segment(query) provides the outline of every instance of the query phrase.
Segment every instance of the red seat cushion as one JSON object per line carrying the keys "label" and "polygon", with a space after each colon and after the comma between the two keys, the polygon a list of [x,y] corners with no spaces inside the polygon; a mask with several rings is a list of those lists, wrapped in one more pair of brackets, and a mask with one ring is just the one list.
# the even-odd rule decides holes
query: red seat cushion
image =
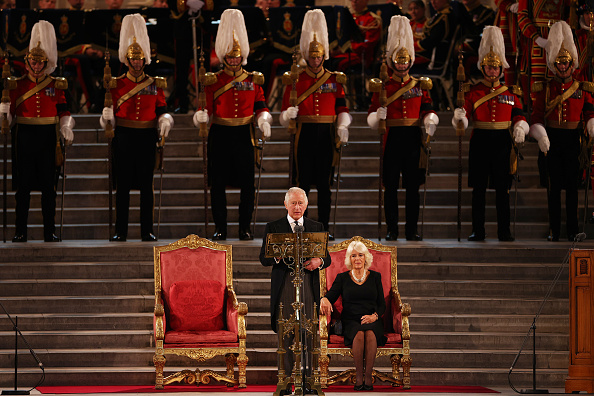
{"label": "red seat cushion", "polygon": [[168,305],[169,311],[169,323],[172,330],[177,331],[211,331],[222,330],[224,326],[223,309],[224,303],[225,289],[224,285],[217,281],[211,280],[186,280],[173,283],[170,289]]}
{"label": "red seat cushion", "polygon": [[237,346],[238,341],[238,337],[236,333],[223,330],[219,330],[215,331],[167,331],[164,338],[164,344],[186,344],[192,347],[214,347]]}

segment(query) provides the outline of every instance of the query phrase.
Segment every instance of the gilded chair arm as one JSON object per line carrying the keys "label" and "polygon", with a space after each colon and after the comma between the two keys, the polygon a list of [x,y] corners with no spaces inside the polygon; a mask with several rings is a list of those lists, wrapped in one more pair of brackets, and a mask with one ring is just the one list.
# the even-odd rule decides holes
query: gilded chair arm
{"label": "gilded chair arm", "polygon": [[232,288],[227,288],[227,303],[226,310],[227,330],[236,333],[240,339],[246,337],[246,329],[245,316],[247,315],[248,309],[247,304],[243,302],[238,302],[235,292]]}
{"label": "gilded chair arm", "polygon": [[405,303],[401,305],[402,319],[402,339],[405,340],[410,340],[409,318],[409,317],[411,313],[411,308],[410,304],[406,303]]}
{"label": "gilded chair arm", "polygon": [[154,330],[154,335],[156,340],[164,340],[164,330],[166,327],[166,318],[163,305],[160,299],[155,303],[154,316],[153,324]]}
{"label": "gilded chair arm", "polygon": [[328,316],[320,314],[319,317],[319,329],[320,339],[323,340],[328,340],[329,335],[328,332]]}

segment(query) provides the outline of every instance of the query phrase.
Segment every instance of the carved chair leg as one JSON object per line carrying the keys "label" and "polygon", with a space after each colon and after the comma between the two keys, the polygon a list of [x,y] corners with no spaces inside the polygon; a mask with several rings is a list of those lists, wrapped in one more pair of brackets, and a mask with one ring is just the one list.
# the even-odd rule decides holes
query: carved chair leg
{"label": "carved chair leg", "polygon": [[327,355],[319,356],[320,381],[320,384],[322,388],[327,388],[328,386],[329,364],[330,360],[328,356]]}
{"label": "carved chair leg", "polygon": [[248,358],[246,354],[240,354],[238,358],[237,357],[237,362],[239,374],[239,379],[238,377],[239,383],[238,388],[245,388],[246,386],[246,370],[249,358]]}
{"label": "carved chair leg", "polygon": [[164,375],[163,375],[165,363],[166,363],[166,359],[164,355],[155,353],[153,359],[154,364],[156,373],[155,388],[159,390],[164,388]]}
{"label": "carved chair leg", "polygon": [[391,355],[392,373],[394,379],[399,381],[400,379],[400,373],[401,355]]}
{"label": "carved chair leg", "polygon": [[410,355],[406,355],[402,358],[403,376],[403,389],[409,389],[411,388],[410,377],[410,370],[412,362],[412,359]]}
{"label": "carved chair leg", "polygon": [[230,353],[225,355],[226,367],[226,376],[232,379],[234,378],[234,369],[237,358],[235,354]]}

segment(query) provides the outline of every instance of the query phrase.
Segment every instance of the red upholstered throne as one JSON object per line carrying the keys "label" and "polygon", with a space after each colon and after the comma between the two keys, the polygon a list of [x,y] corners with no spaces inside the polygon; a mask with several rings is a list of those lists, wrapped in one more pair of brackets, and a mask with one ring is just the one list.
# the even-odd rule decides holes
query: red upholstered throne
{"label": "red upholstered throne", "polygon": [[[166,384],[183,381],[187,383],[210,383],[210,376],[216,380],[225,382],[230,386],[238,384],[240,388],[246,386],[246,368],[248,360],[246,353],[246,329],[245,316],[248,310],[246,304],[237,300],[232,284],[232,246],[222,245],[194,235],[189,236],[166,246],[154,246],[154,270],[155,292],[154,329],[156,351],[153,358],[156,371],[155,389],[162,389]],[[226,374],[220,374],[210,370],[186,370],[164,377],[163,373],[167,355],[175,355],[184,356],[202,362],[217,356],[225,355],[226,365]],[[235,379],[234,370],[235,361],[238,366],[238,379]]]}
{"label": "red upholstered throne", "polygon": [[[321,297],[331,288],[332,284],[338,273],[348,271],[344,263],[347,248],[352,241],[361,241],[373,256],[373,262],[370,269],[382,273],[382,284],[386,302],[386,310],[383,316],[385,336],[389,339],[384,347],[378,347],[376,356],[390,356],[392,367],[392,373],[382,373],[376,370],[373,371],[374,380],[389,382],[394,386],[401,386],[405,389],[410,389],[410,374],[411,360],[409,342],[410,342],[409,317],[411,310],[410,305],[402,302],[398,289],[397,280],[397,263],[396,248],[377,244],[361,237],[357,236],[328,248],[332,259],[332,265],[320,272]],[[355,369],[350,369],[329,377],[329,371],[330,355],[336,354],[352,357],[351,349],[345,346],[343,337],[331,333],[329,324],[339,319],[342,311],[342,300],[340,297],[333,306],[332,319],[320,314],[320,350],[319,365],[321,373],[320,380],[322,387],[338,382],[348,380],[354,383]],[[399,372],[402,365],[402,374]]]}

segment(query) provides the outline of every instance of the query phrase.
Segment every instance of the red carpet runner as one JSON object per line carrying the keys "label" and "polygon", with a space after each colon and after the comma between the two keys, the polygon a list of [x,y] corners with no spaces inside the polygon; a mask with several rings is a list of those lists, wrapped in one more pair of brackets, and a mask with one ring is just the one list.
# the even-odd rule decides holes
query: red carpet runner
{"label": "red carpet runner", "polygon": [[[202,392],[206,393],[217,392],[228,392],[232,393],[251,392],[268,392],[272,393],[276,390],[276,385],[249,385],[245,388],[240,390],[237,387],[229,388],[223,385],[215,385],[187,386],[174,385],[170,386],[165,386],[165,390],[155,390],[153,386],[41,386],[36,389],[43,394],[74,394],[97,393],[150,393],[187,392]],[[404,390],[401,388],[396,388],[389,386],[379,385],[374,387],[374,392],[386,392],[401,393],[405,392],[422,393],[499,393],[499,392],[480,386],[414,386],[409,390]],[[353,386],[341,385],[331,385],[325,392],[334,393],[347,393],[354,392]]]}

